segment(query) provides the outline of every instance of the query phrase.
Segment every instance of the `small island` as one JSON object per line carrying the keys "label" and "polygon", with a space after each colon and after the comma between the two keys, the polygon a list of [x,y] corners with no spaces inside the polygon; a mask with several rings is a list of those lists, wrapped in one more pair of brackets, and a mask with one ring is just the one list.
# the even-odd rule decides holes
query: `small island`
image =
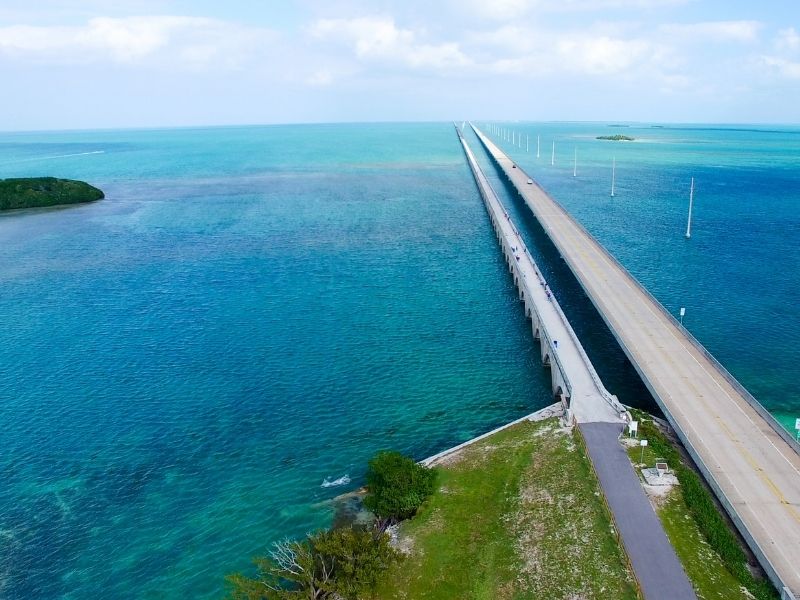
{"label": "small island", "polygon": [[38,177],[36,178],[18,178],[0,179],[0,210],[56,206],[94,201],[105,198],[103,191],[87,183],[81,181],[48,177]]}
{"label": "small island", "polygon": [[620,141],[634,141],[635,138],[629,136],[618,134],[614,134],[616,135],[599,136],[595,139],[601,140]]}

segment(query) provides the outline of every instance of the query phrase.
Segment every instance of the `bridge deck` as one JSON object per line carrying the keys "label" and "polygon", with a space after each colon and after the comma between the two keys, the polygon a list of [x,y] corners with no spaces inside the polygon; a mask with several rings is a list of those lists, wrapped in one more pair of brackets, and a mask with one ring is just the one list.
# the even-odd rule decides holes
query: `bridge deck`
{"label": "bridge deck", "polygon": [[619,263],[560,206],[537,185],[527,184],[528,175],[483,134],[473,127],[479,138],[531,209],[571,269],[696,461],[723,504],[776,585],[789,587],[796,594],[800,589],[800,457],[791,442],[777,432],[747,394],[701,346],[689,336]]}
{"label": "bridge deck", "polygon": [[551,368],[560,370],[569,387],[570,409],[577,422],[602,422],[621,423],[620,409],[625,410],[605,388],[596,373],[577,336],[572,329],[556,299],[549,290],[544,278],[526,247],[525,243],[477,163],[471,150],[457,129],[459,137],[485,203],[502,243],[505,252],[509,253],[513,262],[512,271],[519,276],[518,286],[523,292],[526,303],[539,316],[541,341],[551,356]]}

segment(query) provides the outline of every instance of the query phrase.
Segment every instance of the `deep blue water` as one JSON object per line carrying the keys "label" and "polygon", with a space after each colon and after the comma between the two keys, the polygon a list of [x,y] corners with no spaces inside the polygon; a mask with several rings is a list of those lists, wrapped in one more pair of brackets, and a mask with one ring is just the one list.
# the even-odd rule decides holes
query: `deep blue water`
{"label": "deep blue water", "polygon": [[[105,189],[108,199],[87,206],[6,213],[0,219],[0,598],[220,597],[225,573],[243,568],[272,541],[330,523],[330,498],[359,484],[367,458],[378,448],[393,447],[422,457],[549,403],[549,384],[452,126],[442,123],[0,134],[0,177],[50,174],[87,180]],[[670,310],[687,306],[686,325],[761,401],[785,421],[800,411],[796,365],[800,363],[800,130],[610,128],[604,124],[513,124],[543,142],[541,159],[519,147],[511,154],[578,217]],[[506,196],[609,384],[625,401],[647,405],[646,393],[530,218]],[[690,175],[697,179],[694,238],[682,238]],[[593,136],[622,131],[642,140],[627,145],[596,141]],[[609,198],[611,154],[617,157],[617,196]],[[349,474],[349,486],[322,489],[321,482]],[[557,137],[557,165],[549,166],[551,138]],[[578,148],[579,177],[572,177],[573,146]]]}

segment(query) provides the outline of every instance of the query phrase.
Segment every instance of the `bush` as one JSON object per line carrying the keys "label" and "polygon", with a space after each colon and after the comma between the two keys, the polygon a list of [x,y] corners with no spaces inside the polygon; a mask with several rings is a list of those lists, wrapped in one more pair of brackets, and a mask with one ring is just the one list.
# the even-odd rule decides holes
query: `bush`
{"label": "bush", "polygon": [[370,461],[366,477],[368,492],[364,500],[364,505],[375,514],[379,521],[379,529],[383,529],[392,523],[412,517],[425,500],[436,490],[436,475],[434,471],[417,463],[412,459],[394,451],[380,451]]}

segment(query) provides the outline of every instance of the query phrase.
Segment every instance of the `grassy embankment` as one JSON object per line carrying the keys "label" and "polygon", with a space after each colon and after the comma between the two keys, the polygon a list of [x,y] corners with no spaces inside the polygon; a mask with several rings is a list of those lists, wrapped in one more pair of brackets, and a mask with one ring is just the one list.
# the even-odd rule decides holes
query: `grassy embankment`
{"label": "grassy embankment", "polygon": [[615,533],[594,474],[572,431],[560,429],[557,418],[535,423],[525,422],[496,434],[462,451],[438,468],[439,489],[414,518],[401,525],[399,539],[410,555],[390,571],[376,597],[388,599],[538,599],[597,598],[636,599],[635,584]]}
{"label": "grassy embankment", "polygon": [[[658,429],[646,413],[634,411],[635,416],[640,422],[639,438],[649,440],[644,453],[644,463],[651,467],[657,458],[665,459],[678,477],[680,485],[674,487],[665,498],[657,500],[656,511],[673,546],[698,595],[701,600],[730,600],[738,598],[756,598],[760,600],[777,600],[778,594],[767,580],[756,578],[748,567],[746,555],[738,539],[716,505],[710,492],[703,483],[698,473],[684,464],[678,451],[671,441]],[[637,446],[629,449],[628,453],[633,463],[638,464],[642,457],[641,449]]]}
{"label": "grassy embankment", "polygon": [[49,177],[41,177],[37,178],[22,178],[0,179],[0,210],[54,206],[88,202],[104,198],[104,194],[101,190],[81,181],[72,180]]}

